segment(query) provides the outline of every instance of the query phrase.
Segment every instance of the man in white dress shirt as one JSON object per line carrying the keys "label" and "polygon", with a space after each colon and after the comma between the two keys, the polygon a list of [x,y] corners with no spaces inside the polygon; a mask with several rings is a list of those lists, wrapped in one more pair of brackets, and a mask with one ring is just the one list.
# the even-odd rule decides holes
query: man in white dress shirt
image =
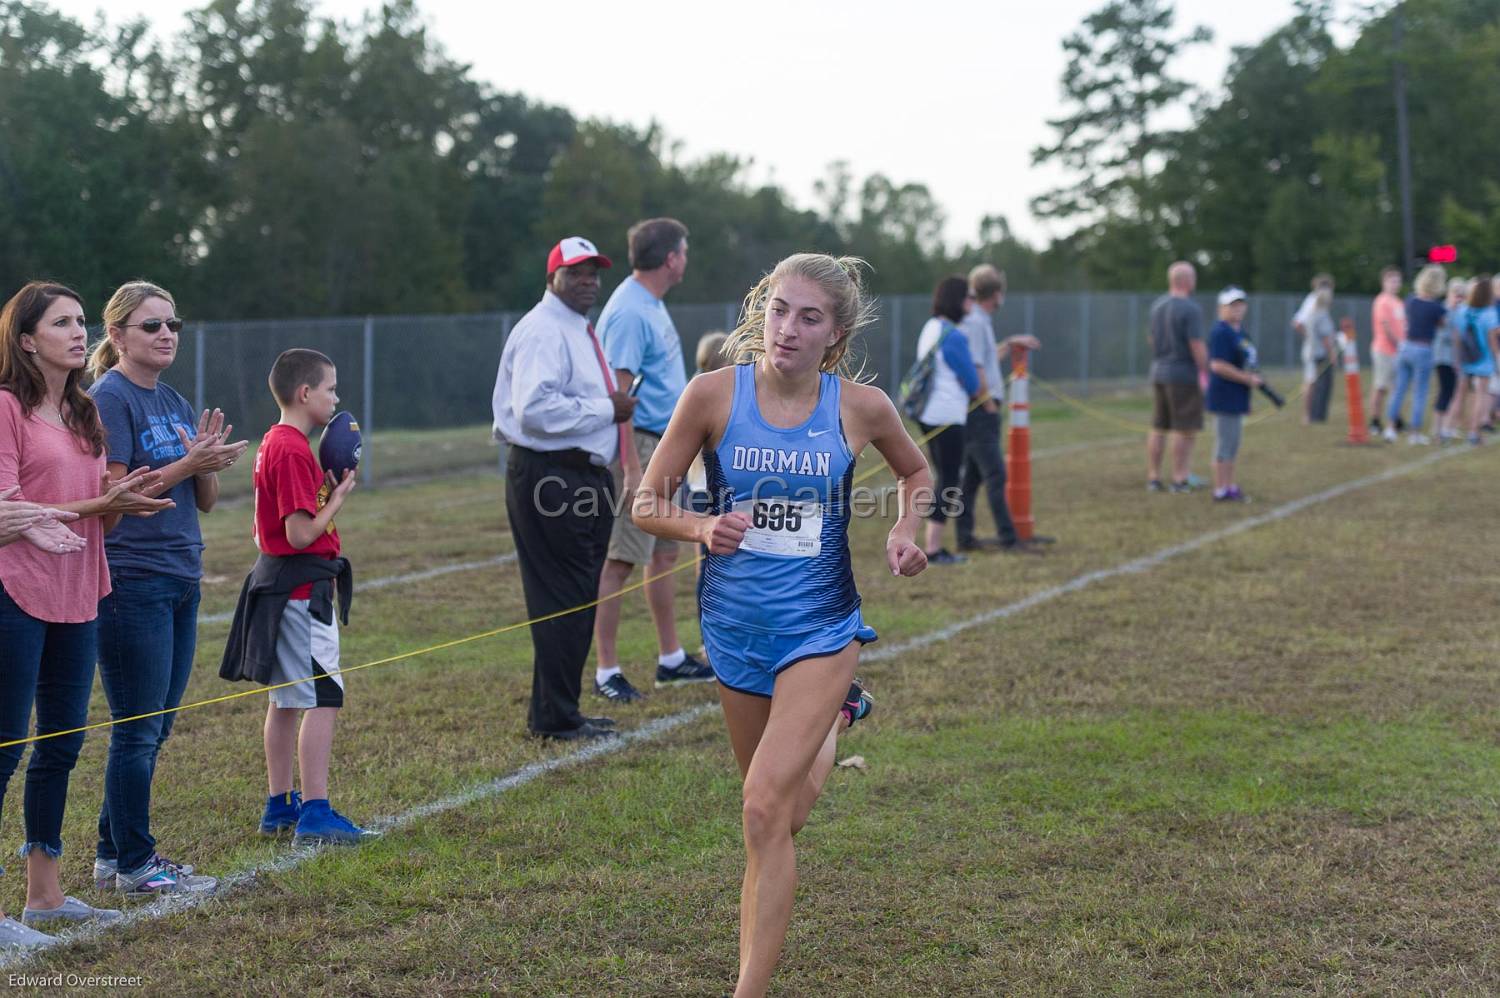
{"label": "man in white dress shirt", "polygon": [[[548,288],[540,302],[517,323],[504,345],[493,398],[495,429],[510,445],[506,476],[507,513],[518,557],[528,616],[535,618],[594,601],[612,527],[613,484],[609,466],[619,453],[624,455],[627,479],[640,480],[634,448],[620,449],[622,429],[629,425],[636,401],[613,379],[587,315],[599,296],[598,270],[612,265],[587,239],[569,236],[552,249],[548,261]],[[533,625],[533,686],[527,727],[536,736],[567,740],[613,736],[613,720],[586,717],[578,710],[582,672],[589,655],[595,612],[593,608]]]}

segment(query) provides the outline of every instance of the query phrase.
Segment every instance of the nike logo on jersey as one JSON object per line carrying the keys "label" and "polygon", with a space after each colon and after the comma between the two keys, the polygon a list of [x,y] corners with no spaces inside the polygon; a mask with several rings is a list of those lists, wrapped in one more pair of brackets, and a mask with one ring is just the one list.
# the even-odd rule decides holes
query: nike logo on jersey
{"label": "nike logo on jersey", "polygon": [[813,430],[808,430],[808,437],[813,438],[823,435],[832,431],[829,429],[815,431]]}

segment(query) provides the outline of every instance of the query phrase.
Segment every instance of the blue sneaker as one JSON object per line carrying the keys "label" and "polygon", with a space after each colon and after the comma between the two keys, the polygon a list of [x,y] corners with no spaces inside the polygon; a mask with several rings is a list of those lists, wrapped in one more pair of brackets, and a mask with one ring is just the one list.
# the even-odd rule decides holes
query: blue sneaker
{"label": "blue sneaker", "polygon": [[856,679],[851,685],[850,689],[845,701],[840,707],[840,711],[847,720],[847,726],[851,726],[857,721],[869,715],[874,705],[874,698],[864,687],[860,681]]}
{"label": "blue sneaker", "polygon": [[361,828],[334,810],[326,799],[305,801],[297,823],[293,842],[294,846],[322,844],[355,845],[377,837],[379,833]]}
{"label": "blue sneaker", "polygon": [[284,832],[294,830],[298,823],[302,807],[301,792],[291,791],[284,794],[273,795],[268,797],[260,826],[260,834],[267,836],[276,836]]}

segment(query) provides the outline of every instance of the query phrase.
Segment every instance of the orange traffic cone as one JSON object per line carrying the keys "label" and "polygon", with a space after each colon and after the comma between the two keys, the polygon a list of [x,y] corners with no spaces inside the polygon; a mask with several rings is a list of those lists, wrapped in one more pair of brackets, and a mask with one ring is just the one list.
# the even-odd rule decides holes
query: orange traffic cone
{"label": "orange traffic cone", "polygon": [[1363,409],[1359,360],[1354,321],[1346,316],[1341,320],[1339,339],[1342,343],[1345,376],[1349,430],[1347,444],[1362,445],[1370,442]]}
{"label": "orange traffic cone", "polygon": [[1011,344],[1013,375],[1010,385],[1009,404],[1011,420],[1008,434],[1006,499],[1019,540],[1030,540],[1034,535],[1034,522],[1031,512],[1031,469],[1029,427],[1029,386],[1027,361],[1028,351],[1023,345]]}

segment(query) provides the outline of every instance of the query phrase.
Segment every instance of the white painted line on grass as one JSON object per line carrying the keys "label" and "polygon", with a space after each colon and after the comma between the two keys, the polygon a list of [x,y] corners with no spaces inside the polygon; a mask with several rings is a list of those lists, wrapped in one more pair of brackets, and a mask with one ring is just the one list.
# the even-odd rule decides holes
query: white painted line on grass
{"label": "white painted line on grass", "polygon": [[[514,551],[491,558],[450,564],[392,576],[381,577],[358,583],[358,590],[362,592],[427,580],[461,572],[504,565],[515,561],[517,556]],[[199,625],[229,622],[233,619],[233,611],[199,616],[198,621]]]}
{"label": "white painted line on grass", "polygon": [[[1179,556],[1288,517],[1303,510],[1360,489],[1401,476],[1441,460],[1466,452],[1467,448],[1452,448],[1297,499],[1227,526],[1112,567],[1086,573],[1067,582],[903,642],[877,648],[860,656],[864,663],[879,662],[950,639],[970,629],[999,620],[1115,577],[1145,572]],[[593,742],[577,751],[524,766],[514,772],[441,799],[371,823],[379,831],[397,830],[414,822],[485,800],[529,783],[551,773],[619,752],[634,745],[654,740],[717,709],[709,703],[651,721],[614,739]],[[131,910],[114,922],[93,924],[60,933],[50,948],[100,940],[112,931],[195,908],[253,885],[256,877],[293,870],[332,846],[293,850],[277,858],[223,878],[218,894],[163,898]],[[46,949],[0,955],[0,970],[20,966]]]}
{"label": "white painted line on grass", "polygon": [[[370,823],[371,828],[383,832],[396,831],[413,823],[482,801],[525,785],[551,773],[619,752],[640,743],[654,740],[717,709],[716,705],[705,704],[651,721],[635,730],[622,732],[619,737],[594,741],[579,750],[527,765],[507,775]],[[340,846],[315,846],[292,849],[273,859],[221,878],[217,893],[164,897],[126,911],[122,917],[111,922],[93,923],[56,934],[54,943],[42,949],[0,954],[0,969],[13,969],[47,950],[100,940],[110,933],[180,912],[190,911],[254,886],[257,878],[291,871],[325,852]]]}
{"label": "white painted line on grass", "polygon": [[1352,480],[1272,508],[1266,512],[1118,565],[1086,573],[1062,584],[1044,589],[1012,603],[991,609],[925,634],[884,647],[878,647],[860,658],[866,662],[882,661],[950,639],[967,630],[1014,615],[1067,594],[1079,591],[1099,582],[1125,575],[1144,572],[1175,558],[1237,535],[1288,517],[1302,510],[1374,484],[1404,475],[1425,466],[1467,451],[1459,447],[1435,452],[1421,459],[1391,468],[1379,473]]}

